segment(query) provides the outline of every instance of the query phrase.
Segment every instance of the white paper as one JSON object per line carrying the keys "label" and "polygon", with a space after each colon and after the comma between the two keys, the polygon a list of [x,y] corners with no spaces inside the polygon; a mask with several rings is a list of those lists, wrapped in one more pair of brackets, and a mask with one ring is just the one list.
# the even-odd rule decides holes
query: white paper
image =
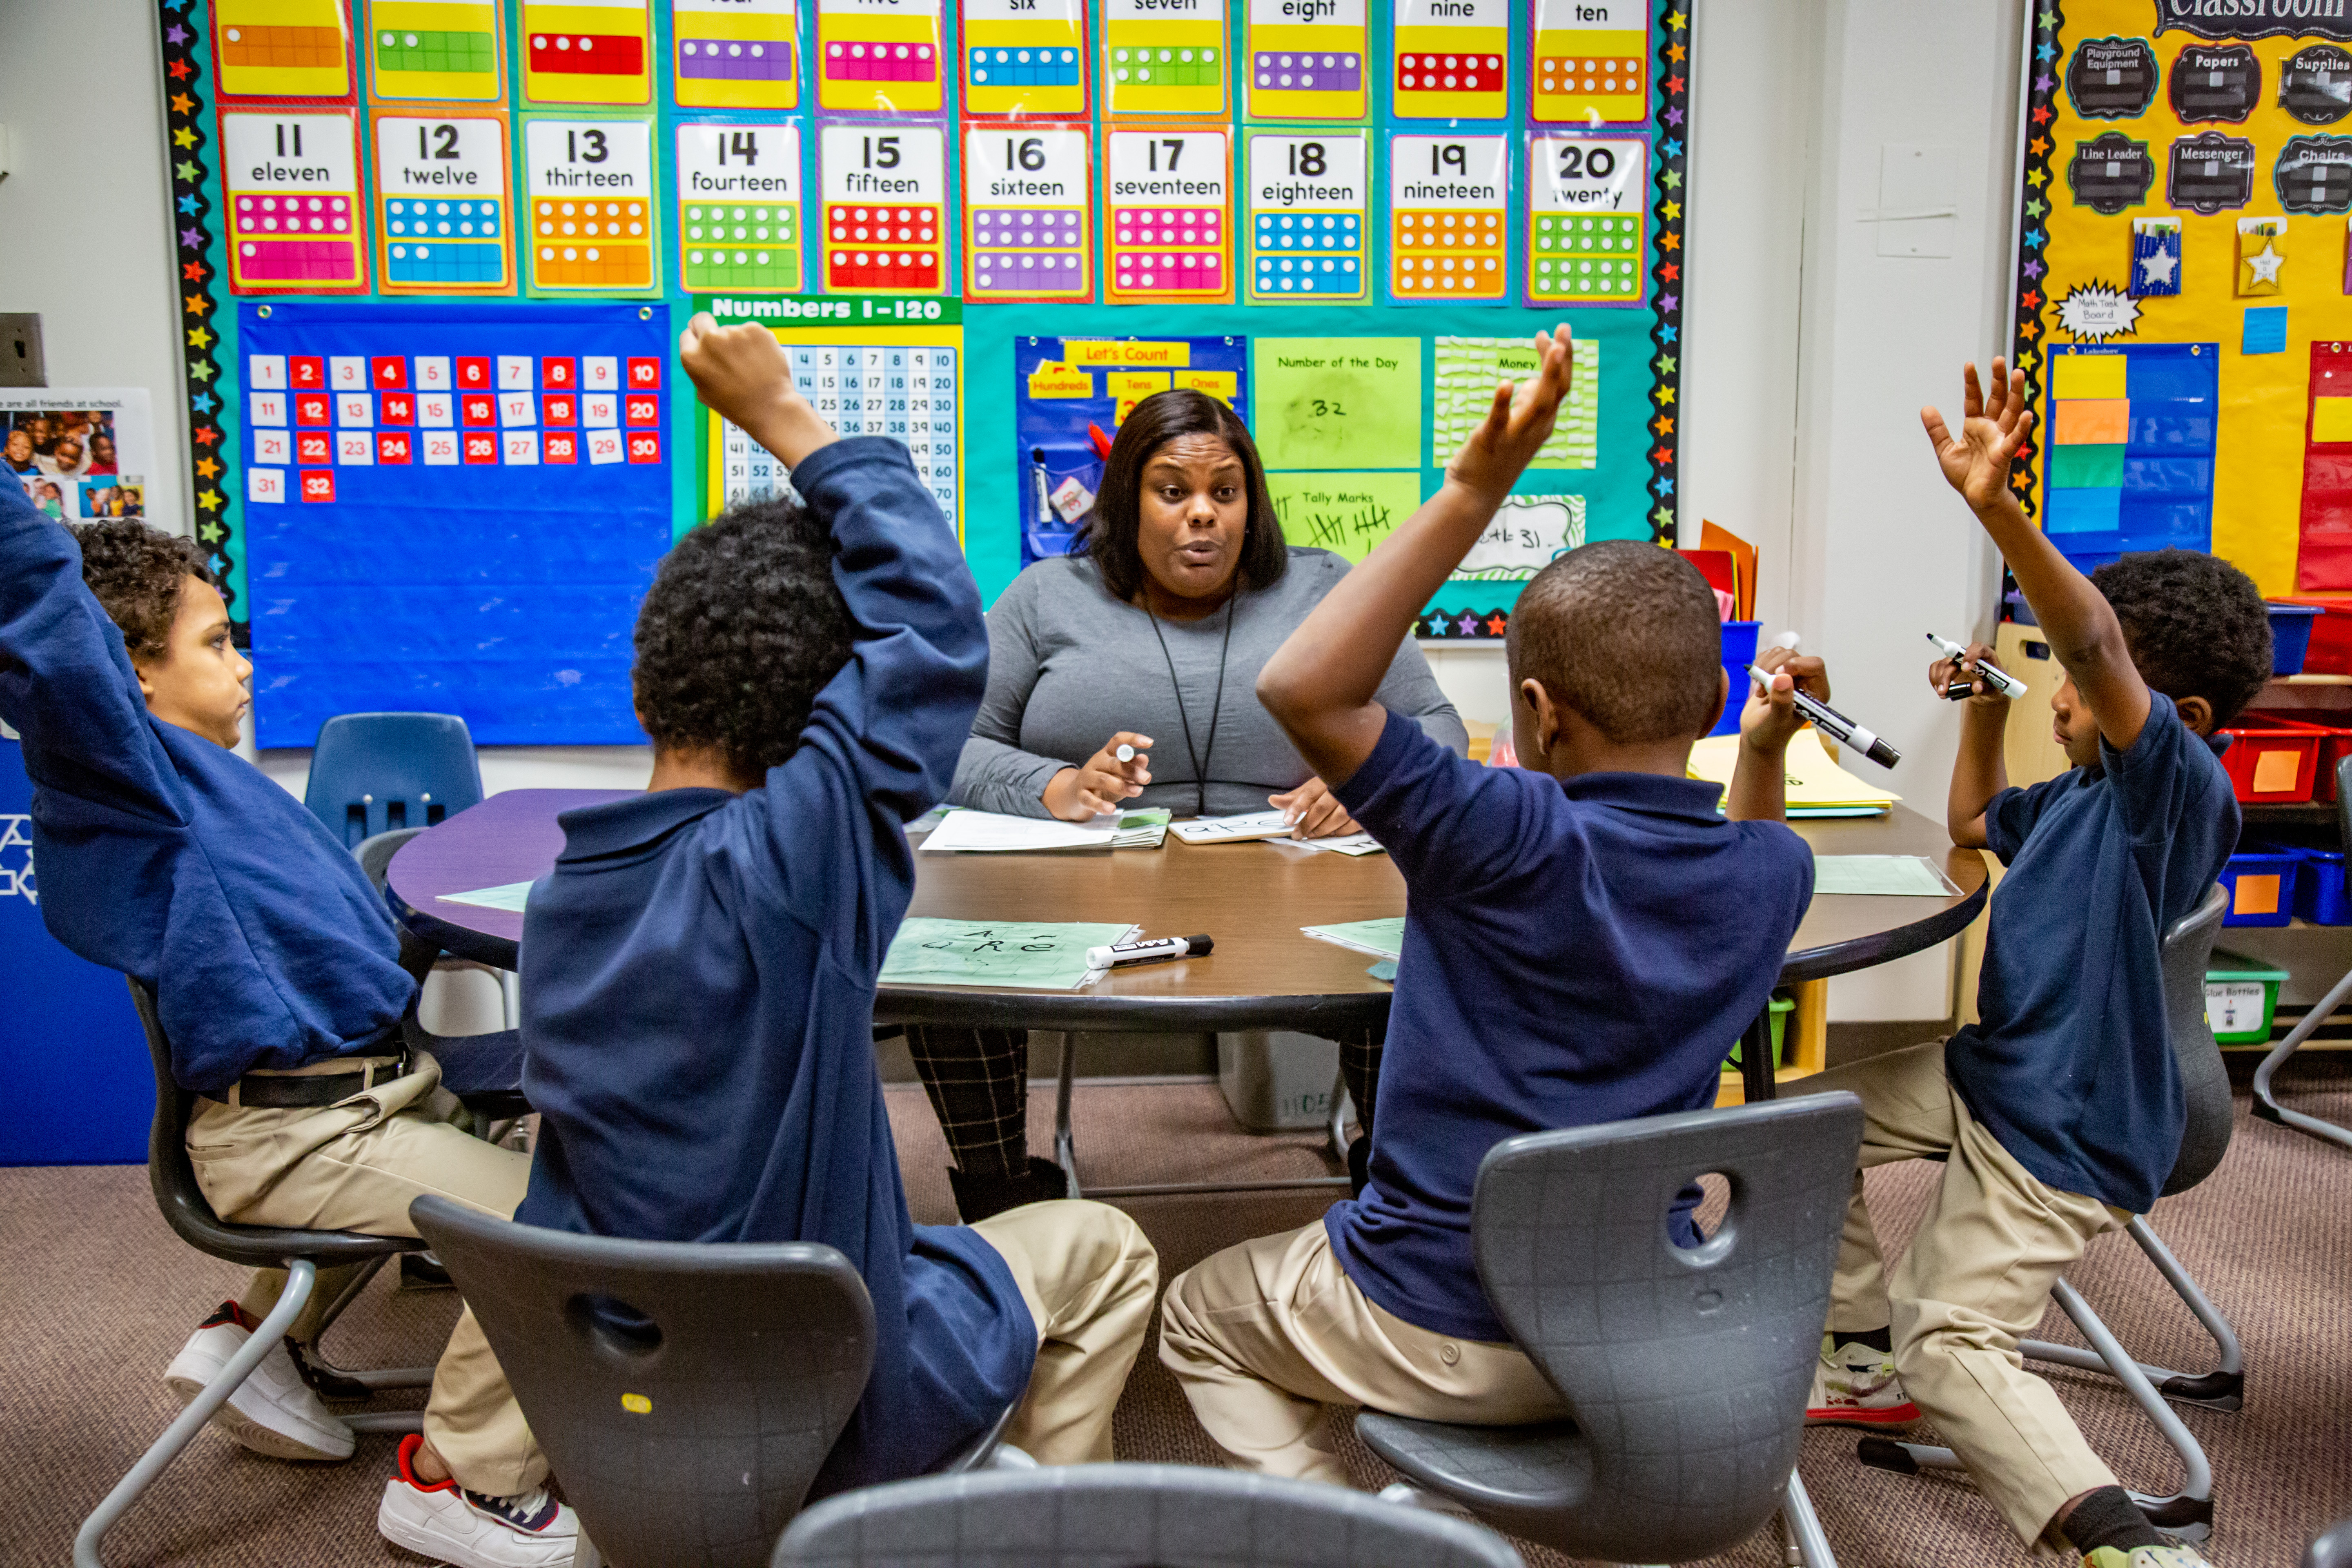
{"label": "white paper", "polygon": [[436,897],[438,901],[517,912],[524,912],[532,882],[523,881]]}
{"label": "white paper", "polygon": [[1082,824],[957,808],[951,811],[929,836],[921,847],[933,852],[992,853],[1109,849],[1118,817],[1106,815]]}
{"label": "white paper", "polygon": [[1352,857],[1358,857],[1384,852],[1382,846],[1369,833],[1360,832],[1356,834],[1298,841],[1297,847],[1312,851],[1334,852]]}
{"label": "white paper", "polygon": [[1179,838],[1189,844],[1235,842],[1289,837],[1295,825],[1280,809],[1221,817],[1207,817],[1174,823],[1171,829]]}

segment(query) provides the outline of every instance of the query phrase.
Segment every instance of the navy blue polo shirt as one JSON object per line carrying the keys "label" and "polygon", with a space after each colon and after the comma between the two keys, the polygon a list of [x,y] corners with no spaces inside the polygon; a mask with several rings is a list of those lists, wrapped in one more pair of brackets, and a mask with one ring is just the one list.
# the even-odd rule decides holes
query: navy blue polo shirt
{"label": "navy blue polo shirt", "polygon": [[1992,897],[1976,1023],[1958,1031],[1947,1046],[1947,1074],[1972,1114],[2040,1182],[2135,1213],[2147,1213],[2170,1173],[2184,1130],[2186,1102],[2168,1035],[2160,934],[2206,897],[2237,843],[2242,818],[2226,773],[2208,742],[2184,726],[2170,698],[2153,691],[2147,721],[2127,752],[2100,743],[2100,765],[1995,795],[1985,814],[1988,845],[2010,869]]}
{"label": "navy blue polo shirt", "polygon": [[1388,850],[1408,882],[1409,910],[1379,1084],[1369,1181],[1361,1196],[1331,1208],[1325,1221],[1339,1263],[1366,1297],[1394,1316],[1430,1331],[1488,1342],[1509,1341],[1477,1279],[1470,1242],[1472,1198],[1479,1163],[1497,1141],[1526,1133],[1703,1108],[1713,1104],[1725,1056],[1764,1008],[1812,890],[1811,849],[1783,824],[1725,821],[1715,784],[1639,773],[1591,773],[1564,782],[1522,768],[1488,768],[1459,758],[1393,712],[1370,758],[1334,793]]}

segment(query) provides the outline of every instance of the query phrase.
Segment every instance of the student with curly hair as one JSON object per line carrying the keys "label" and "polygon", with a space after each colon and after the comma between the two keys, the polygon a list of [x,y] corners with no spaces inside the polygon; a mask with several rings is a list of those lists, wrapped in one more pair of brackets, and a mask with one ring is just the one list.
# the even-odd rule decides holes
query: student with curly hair
{"label": "student with curly hair", "polygon": [[[192,542],[125,521],[60,528],[42,519],[14,483],[0,483],[0,715],[22,733],[47,926],[70,951],[154,988],[177,1083],[199,1096],[185,1135],[198,1184],[219,1215],[236,1223],[413,1236],[408,1204],[429,1190],[503,1217],[522,1199],[530,1157],[479,1141],[432,1114],[439,1067],[404,1044],[401,1022],[418,984],[402,968],[394,921],[353,858],[296,798],[236,754],[252,667],[233,642],[226,605],[202,552]],[[570,1562],[575,1543],[571,1514],[533,1487],[500,1484],[536,1458],[536,1447],[471,1316],[462,1318],[437,1368],[424,1432],[466,1488],[461,1505],[483,1524],[456,1563],[518,1568]],[[287,1459],[339,1460],[352,1455],[355,1436],[307,1384],[295,1355],[351,1274],[322,1271],[304,1313],[212,1420],[247,1449]],[[210,1383],[282,1297],[284,1272],[270,1269],[195,1330],[165,1373],[184,1401]]]}
{"label": "student with curly hair", "polygon": [[[1922,416],[1944,474],[2003,553],[2067,678],[2053,700],[2055,732],[2074,767],[2031,788],[2008,788],[2002,761],[2008,700],[1974,678],[1947,807],[1954,843],[1992,850],[2010,869],[1992,899],[1976,1022],[1953,1036],[1808,1079],[1802,1091],[1853,1090],[1867,1113],[1862,1166],[1924,1156],[1946,1162],[1927,1216],[1891,1277],[1884,1268],[1857,1174],[1808,1418],[1882,1428],[1930,1417],[2021,1538],[2069,1549],[2089,1568],[2200,1568],[2201,1555],[2160,1535],[2084,1441],[2053,1388],[2022,1368],[2017,1344],[2042,1320],[2053,1286],[2095,1237],[2147,1211],[2174,1165],[2185,1127],[2186,1101],[2168,1034],[2161,934],[2204,900],[2239,837],[2241,811],[2207,737],[2242,710],[2271,676],[2273,654],[2266,608],[2249,577],[2210,554],[2175,550],[2124,556],[2084,578],[2022,513],[2008,485],[2012,458],[2033,428],[2019,377],[1996,358],[1988,387],[1967,367],[1964,426],[1956,437],[1933,407]],[[1995,660],[1979,644],[1928,671],[1936,692]]]}

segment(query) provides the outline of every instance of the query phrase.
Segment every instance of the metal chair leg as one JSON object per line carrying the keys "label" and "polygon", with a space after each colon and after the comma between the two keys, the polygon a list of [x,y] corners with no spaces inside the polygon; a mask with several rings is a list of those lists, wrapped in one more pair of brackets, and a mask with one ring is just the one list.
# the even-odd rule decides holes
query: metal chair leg
{"label": "metal chair leg", "polygon": [[1792,1468],[1780,1516],[1790,1547],[1800,1568],[1836,1568],[1836,1561],[1800,1475]]}
{"label": "metal chair leg", "polygon": [[1076,1164],[1072,1112],[1076,1051],[1074,1032],[1061,1034],[1057,1076],[1055,1142],[1055,1160],[1064,1172],[1068,1184],[1067,1197],[1076,1199],[1084,1195]]}
{"label": "metal chair leg", "polygon": [[2259,1066],[2253,1078],[2254,1114],[2257,1118],[2284,1125],[2352,1150],[2352,1130],[2284,1107],[2278,1103],[2272,1088],[2273,1076],[2352,993],[2352,971],[2347,971],[2318,1005],[2313,1008],[2283,1040],[2273,1047]]}
{"label": "metal chair leg", "polygon": [[1330,1150],[1334,1158],[1344,1170],[1348,1162],[1348,1142],[1345,1135],[1348,1118],[1353,1103],[1348,1090],[1346,1072],[1342,1069],[1335,1073],[1335,1080],[1331,1093],[1331,1110],[1327,1127]]}
{"label": "metal chair leg", "polygon": [[[302,1350],[301,1359],[325,1380],[341,1382],[356,1391],[349,1396],[359,1397],[384,1390],[430,1387],[436,1369],[429,1367],[352,1369],[344,1367],[328,1358],[323,1347],[328,1331],[392,1257],[386,1254],[362,1264],[324,1313],[317,1337]],[[346,1425],[379,1420],[376,1415],[345,1417]],[[354,1429],[406,1430],[415,1429],[403,1425],[388,1427],[354,1426]],[[333,1398],[346,1397],[347,1390],[332,1390],[325,1395]],[[414,1414],[401,1411],[394,1415]]]}
{"label": "metal chair leg", "polygon": [[313,1292],[316,1265],[304,1258],[289,1264],[287,1281],[278,1300],[216,1377],[199,1393],[84,1521],[74,1543],[74,1568],[104,1568],[100,1548],[105,1536],[180,1454],[279,1341]]}
{"label": "metal chair leg", "polygon": [[[2192,1374],[2142,1362],[2135,1363],[2159,1393],[2174,1402],[2228,1411],[2242,1408],[2243,1377],[2242,1347],[2232,1329],[2143,1217],[2136,1216],[2126,1225],[2126,1231],[2188,1307],[2215,1344],[2218,1363],[2210,1372]],[[2020,1342],[2020,1352],[2027,1358],[2100,1373],[2109,1371],[2106,1362],[2091,1350],[2038,1341]]]}

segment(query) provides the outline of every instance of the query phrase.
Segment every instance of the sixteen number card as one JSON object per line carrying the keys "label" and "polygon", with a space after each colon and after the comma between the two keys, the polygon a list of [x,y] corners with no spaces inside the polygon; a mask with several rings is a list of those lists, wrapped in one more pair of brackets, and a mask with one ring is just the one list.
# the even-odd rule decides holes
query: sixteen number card
{"label": "sixteen number card", "polygon": [[369,61],[372,95],[377,100],[466,103],[496,103],[504,98],[503,23],[498,0],[370,0],[362,50]]}
{"label": "sixteen number card", "polygon": [[941,68],[942,26],[940,0],[817,0],[818,106],[827,111],[930,114],[940,112],[945,105]]}
{"label": "sixteen number card", "polygon": [[1245,136],[1245,216],[1248,253],[1244,280],[1244,303],[1357,303],[1370,298],[1370,132],[1358,129],[1312,132],[1251,131]]}
{"label": "sixteen number card", "polygon": [[1392,234],[1389,275],[1392,303],[1496,301],[1507,297],[1507,211],[1509,139],[1505,135],[1449,136],[1396,133],[1388,141]]}
{"label": "sixteen number card", "polygon": [[368,283],[361,211],[356,117],[351,110],[302,112],[223,110],[219,115],[223,196],[227,209],[227,245],[232,293],[362,293]]}
{"label": "sixteen number card", "polygon": [[531,294],[658,294],[660,290],[652,123],[636,118],[588,120],[526,116],[523,130],[527,197],[530,215],[525,283]]}
{"label": "sixteen number card", "polygon": [[1092,301],[1089,137],[1085,129],[966,125],[964,148],[965,298],[974,301],[1039,300]]}
{"label": "sixteen number card", "polygon": [[1226,264],[1231,213],[1229,132],[1222,127],[1200,130],[1105,128],[1104,202],[1110,231],[1107,302],[1114,304],[1161,301],[1229,302],[1234,292]]}
{"label": "sixteen number card", "polygon": [[1369,111],[1367,0],[1248,0],[1246,51],[1247,113],[1254,120],[1361,121]]}
{"label": "sixteen number card", "polygon": [[796,293],[803,285],[802,195],[802,136],[797,122],[758,124],[682,122],[677,128],[677,205],[683,287],[689,292]]}
{"label": "sixteen number card", "polygon": [[377,262],[379,287],[387,294],[457,293],[509,295],[514,292],[506,121],[500,113],[450,111],[428,116],[379,115],[374,119]]}
{"label": "sixteen number card", "polygon": [[674,97],[679,107],[785,110],[798,108],[796,0],[671,0]]}
{"label": "sixteen number card", "polygon": [[1536,0],[1530,117],[1540,123],[1642,123],[1649,117],[1646,58],[1649,36],[1648,0]]}
{"label": "sixteen number card", "polygon": [[217,90],[220,97],[350,100],[354,97],[350,21],[342,0],[216,0],[213,7],[215,59],[217,67]]}
{"label": "sixteen number card", "polygon": [[1109,116],[1181,115],[1224,115],[1229,111],[1226,0],[1103,0],[1104,77]]}
{"label": "sixteen number card", "polygon": [[962,107],[966,115],[1082,120],[1088,112],[1084,0],[965,0],[961,8],[964,68]]}
{"label": "sixteen number card", "polygon": [[653,30],[649,0],[564,0],[560,5],[541,0],[522,0],[523,98],[527,103],[640,105],[652,103]]}
{"label": "sixteen number card", "polygon": [[1598,139],[1535,132],[1528,136],[1532,190],[1528,205],[1526,298],[1528,303],[1639,303],[1644,293],[1643,224],[1646,201],[1646,142],[1634,138]]}
{"label": "sixteen number card", "polygon": [[1500,120],[1507,114],[1508,0],[1399,0],[1391,38],[1391,106],[1395,117],[1409,119]]}
{"label": "sixteen number card", "polygon": [[824,212],[823,289],[830,293],[943,294],[949,291],[945,132],[936,125],[827,123],[819,128],[820,185]]}

